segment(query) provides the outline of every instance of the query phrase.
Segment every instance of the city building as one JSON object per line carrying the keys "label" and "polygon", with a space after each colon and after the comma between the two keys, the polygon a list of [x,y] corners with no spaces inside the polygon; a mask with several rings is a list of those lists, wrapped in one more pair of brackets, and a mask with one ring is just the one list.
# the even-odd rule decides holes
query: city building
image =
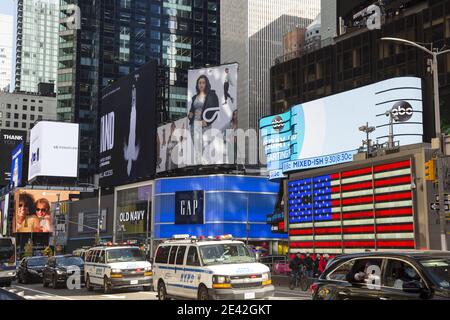
{"label": "city building", "polygon": [[51,83],[56,84],[57,76],[58,50],[59,3],[57,0],[17,0],[17,32],[16,55],[15,86],[15,91],[38,93],[38,83]]}
{"label": "city building", "polygon": [[221,1],[221,60],[222,64],[235,62],[239,62],[238,99],[238,126],[243,129],[258,128],[258,120],[270,112],[270,68],[273,64],[275,59],[283,54],[283,36],[295,27],[304,28],[317,16],[320,10],[320,1],[316,0],[303,1],[291,0],[250,0],[244,1],[238,0]]}
{"label": "city building", "polygon": [[[332,26],[338,26],[333,21],[340,21],[341,28],[330,33],[337,35],[330,40],[328,35],[326,39],[322,36],[322,47],[312,52],[303,52],[287,61],[278,58],[279,63],[271,68],[271,114],[278,114],[288,110],[291,106],[349,90],[390,78],[404,76],[416,76],[424,79],[425,100],[426,110],[432,110],[432,78],[428,66],[428,56],[420,50],[413,48],[379,40],[383,37],[398,37],[422,43],[433,43],[435,47],[442,48],[450,44],[450,4],[446,1],[393,1],[390,7],[384,8],[381,29],[369,30],[359,22],[353,20],[353,15],[372,2],[353,1],[353,7],[349,6],[350,1],[338,1],[333,19],[328,16],[327,21],[332,21]],[[450,55],[440,57],[439,79],[441,99],[442,126],[446,132],[450,132]],[[425,135],[427,141],[434,136],[434,118],[432,112],[424,113]],[[322,19],[321,30],[329,23]],[[324,45],[324,39],[331,44]]]}
{"label": "city building", "polygon": [[47,120],[56,120],[56,96],[44,96],[36,94],[14,93],[0,93],[0,129],[13,130],[29,131],[33,126],[36,121]]}
{"label": "city building", "polygon": [[[58,77],[58,119],[64,121],[79,122],[81,126],[80,180],[85,181],[91,180],[96,173],[98,160],[94,155],[98,151],[97,136],[97,117],[100,106],[100,91],[111,82],[136,70],[151,59],[157,59],[161,67],[159,80],[160,94],[159,108],[166,103],[166,115],[160,117],[160,123],[186,116],[187,90],[187,72],[189,68],[220,64],[220,11],[218,0],[160,1],[136,0],[106,1],[66,0],[61,2],[60,51]],[[81,26],[69,24],[64,20],[72,16],[71,5],[77,5],[82,15]]]}
{"label": "city building", "polygon": [[13,23],[14,17],[9,15],[0,14],[0,91],[10,91],[12,74],[12,65],[13,43],[14,32]]}

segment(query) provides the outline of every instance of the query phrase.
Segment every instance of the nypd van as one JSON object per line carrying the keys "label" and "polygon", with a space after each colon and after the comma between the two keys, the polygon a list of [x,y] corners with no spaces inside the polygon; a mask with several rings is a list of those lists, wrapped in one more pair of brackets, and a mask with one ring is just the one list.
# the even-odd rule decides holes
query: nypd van
{"label": "nypd van", "polygon": [[159,245],[156,252],[153,265],[153,286],[158,295],[159,300],[166,300],[170,298],[208,300],[233,300],[266,299],[274,295],[274,286],[272,285],[270,269],[266,266],[256,262],[255,256],[243,242],[233,240],[231,236],[225,236],[214,238],[191,238],[187,235],[180,235]]}
{"label": "nypd van", "polygon": [[151,263],[147,261],[139,247],[129,246],[103,246],[101,247],[95,247],[88,250],[85,255],[85,263],[84,267],[85,277],[85,284],[88,291],[92,291],[96,287],[101,287],[106,295],[116,288],[126,288],[141,287],[146,291],[151,291],[152,277]]}

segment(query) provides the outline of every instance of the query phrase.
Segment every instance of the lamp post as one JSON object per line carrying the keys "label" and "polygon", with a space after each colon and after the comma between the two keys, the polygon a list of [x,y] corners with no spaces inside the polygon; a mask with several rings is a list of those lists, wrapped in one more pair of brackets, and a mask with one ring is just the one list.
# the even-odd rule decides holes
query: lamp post
{"label": "lamp post", "polygon": [[450,53],[450,50],[439,50],[432,47],[429,49],[417,43],[405,39],[388,37],[383,37],[381,41],[388,41],[414,47],[423,51],[432,57],[432,67],[433,83],[434,101],[435,123],[436,137],[439,141],[439,147],[436,153],[437,158],[438,176],[439,211],[440,217],[441,247],[442,251],[447,251],[446,216],[445,210],[444,187],[444,174],[443,159],[444,155],[443,144],[443,138],[441,128],[440,106],[439,89],[438,57],[445,54]]}
{"label": "lamp post", "polygon": [[[91,184],[87,183],[82,183],[78,185],[82,185],[94,188],[94,189],[98,190],[98,202],[97,221],[97,241],[100,242],[100,225],[102,224],[101,217],[101,187],[98,185]],[[96,243],[97,246],[100,243]]]}

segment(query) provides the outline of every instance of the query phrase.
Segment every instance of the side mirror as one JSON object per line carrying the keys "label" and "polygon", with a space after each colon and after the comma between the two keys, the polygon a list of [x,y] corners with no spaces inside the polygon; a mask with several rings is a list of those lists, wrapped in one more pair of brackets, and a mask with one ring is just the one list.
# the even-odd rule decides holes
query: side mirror
{"label": "side mirror", "polygon": [[411,281],[403,284],[403,292],[413,294],[419,294],[423,292],[424,288],[421,282],[417,281]]}

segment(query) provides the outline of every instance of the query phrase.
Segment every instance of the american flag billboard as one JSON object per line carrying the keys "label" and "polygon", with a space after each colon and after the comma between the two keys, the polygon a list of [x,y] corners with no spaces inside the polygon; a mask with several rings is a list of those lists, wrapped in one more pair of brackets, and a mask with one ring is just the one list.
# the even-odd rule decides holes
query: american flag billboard
{"label": "american flag billboard", "polygon": [[370,166],[360,169],[335,172],[325,175],[289,181],[288,186],[289,238],[290,252],[346,253],[363,251],[367,249],[373,250],[394,249],[415,249],[414,232],[413,199],[412,182],[412,165],[411,160],[403,160],[391,163]]}

